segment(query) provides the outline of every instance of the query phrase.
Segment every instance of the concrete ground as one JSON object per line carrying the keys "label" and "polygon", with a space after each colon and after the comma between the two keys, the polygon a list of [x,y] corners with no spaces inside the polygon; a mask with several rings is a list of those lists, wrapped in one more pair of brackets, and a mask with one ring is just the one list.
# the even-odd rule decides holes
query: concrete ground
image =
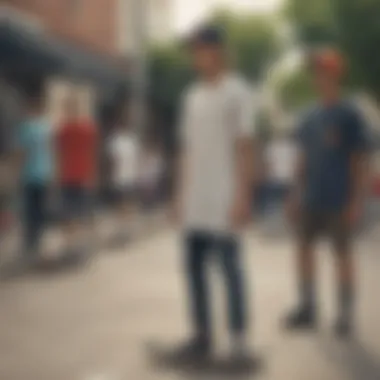
{"label": "concrete ground", "polygon": [[[175,232],[165,230],[133,243],[123,250],[106,252],[82,268],[54,274],[32,273],[0,283],[0,380],[96,380],[205,379],[222,378],[211,371],[186,371],[168,367],[164,369],[155,365],[149,347],[151,343],[174,345],[186,335],[186,308],[182,273],[180,269],[181,257]],[[280,322],[283,313],[295,302],[292,261],[292,245],[288,240],[268,239],[249,233],[246,238],[245,268],[249,283],[252,322],[251,343],[263,359],[264,365],[259,373],[228,374],[224,378],[278,380],[380,380],[380,280],[379,276],[380,260],[376,236],[359,244],[357,258],[359,263],[358,328],[356,339],[345,343],[337,341],[331,332],[335,311],[334,305],[335,293],[332,269],[332,259],[323,243],[320,249],[320,282],[321,320],[319,332],[293,335],[281,331]],[[218,342],[222,348],[226,340],[223,298],[216,273],[212,273],[215,285],[215,304],[214,317],[216,321]]]}

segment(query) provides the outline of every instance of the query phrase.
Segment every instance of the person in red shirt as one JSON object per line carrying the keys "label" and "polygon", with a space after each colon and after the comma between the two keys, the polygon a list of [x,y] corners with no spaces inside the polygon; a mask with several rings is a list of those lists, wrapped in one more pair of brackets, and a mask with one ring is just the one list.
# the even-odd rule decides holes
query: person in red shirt
{"label": "person in red shirt", "polygon": [[67,99],[64,106],[64,119],[58,129],[56,137],[56,157],[58,181],[61,190],[64,219],[64,231],[66,238],[69,253],[80,251],[82,247],[78,246],[78,241],[83,235],[85,224],[85,220],[89,215],[92,196],[97,182],[98,162],[98,133],[96,125],[89,119],[82,116],[78,99],[74,96]]}

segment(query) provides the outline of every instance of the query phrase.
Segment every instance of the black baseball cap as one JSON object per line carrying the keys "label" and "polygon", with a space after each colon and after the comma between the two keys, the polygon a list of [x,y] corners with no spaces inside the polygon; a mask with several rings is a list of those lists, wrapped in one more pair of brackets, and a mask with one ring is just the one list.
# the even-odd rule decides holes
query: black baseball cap
{"label": "black baseball cap", "polygon": [[222,47],[226,45],[226,37],[224,32],[222,28],[215,26],[210,25],[206,25],[199,28],[192,33],[187,40],[186,43],[188,47],[194,47],[200,45],[218,46]]}

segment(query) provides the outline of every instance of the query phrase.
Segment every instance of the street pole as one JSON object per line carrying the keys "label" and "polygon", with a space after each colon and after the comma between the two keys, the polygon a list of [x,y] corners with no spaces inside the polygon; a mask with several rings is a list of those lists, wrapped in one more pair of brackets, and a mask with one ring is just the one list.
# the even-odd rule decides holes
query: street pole
{"label": "street pole", "polygon": [[141,139],[144,135],[147,119],[147,87],[148,83],[147,72],[147,54],[148,32],[148,15],[149,7],[148,0],[132,0],[132,8],[133,38],[133,46],[132,57],[133,61],[132,76],[132,99],[131,103],[132,117],[133,128]]}

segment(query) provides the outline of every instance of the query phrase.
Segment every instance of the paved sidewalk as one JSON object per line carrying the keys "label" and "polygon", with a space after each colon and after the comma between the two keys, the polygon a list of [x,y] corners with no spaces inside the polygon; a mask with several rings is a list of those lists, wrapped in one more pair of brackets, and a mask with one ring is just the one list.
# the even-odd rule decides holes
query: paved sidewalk
{"label": "paved sidewalk", "polygon": [[[186,309],[183,296],[184,284],[179,268],[181,259],[175,234],[168,230],[137,241],[121,251],[103,255],[84,269],[52,276],[39,274],[32,274],[10,282],[0,283],[0,379],[9,380],[130,380],[213,379],[210,373],[180,372],[169,368],[161,372],[154,364],[147,348],[150,342],[173,344],[186,335]],[[357,340],[347,344],[336,341],[330,330],[334,315],[334,288],[332,280],[332,259],[321,246],[320,268],[321,326],[319,333],[294,335],[283,333],[279,326],[280,317],[294,301],[292,277],[291,245],[274,239],[270,241],[250,235],[246,241],[247,251],[245,267],[249,281],[252,323],[251,341],[265,360],[265,368],[254,378],[267,380],[380,380],[380,333],[379,324],[380,300],[376,291],[380,288],[379,271],[380,259],[375,248],[362,243],[358,257],[360,264],[359,330]],[[218,343],[223,347],[226,340],[223,299],[218,295],[219,282],[215,279],[216,300],[214,316],[217,321]],[[250,379],[254,376],[248,373],[232,379]]]}
{"label": "paved sidewalk", "polygon": [[[167,223],[165,219],[166,211],[159,210],[148,217],[138,212],[124,228],[126,236],[126,242],[142,238],[145,234],[149,234],[162,228]],[[94,250],[102,252],[109,246],[115,233],[115,223],[111,212],[102,211],[95,216],[96,224],[95,230],[88,232],[87,237],[89,244],[93,246]],[[0,250],[0,267],[6,265],[9,261],[13,261],[15,257],[20,255],[20,246],[21,226],[16,224],[13,228],[7,231],[0,236],[1,241]],[[61,233],[59,225],[54,225],[47,228],[43,236],[42,243],[42,250],[45,255],[59,256],[62,252],[64,245],[64,237]]]}

